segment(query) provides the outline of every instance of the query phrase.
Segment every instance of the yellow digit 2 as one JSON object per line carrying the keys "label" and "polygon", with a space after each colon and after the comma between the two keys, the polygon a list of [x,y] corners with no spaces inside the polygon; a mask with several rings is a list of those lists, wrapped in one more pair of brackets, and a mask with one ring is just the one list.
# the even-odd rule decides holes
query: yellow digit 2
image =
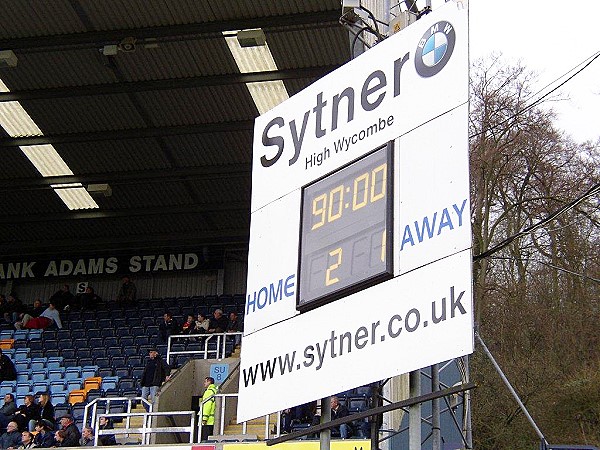
{"label": "yellow digit 2", "polygon": [[329,286],[335,283],[339,282],[339,278],[336,277],[332,278],[331,276],[331,272],[336,269],[341,265],[342,257],[342,248],[338,248],[331,251],[328,255],[332,257],[337,256],[337,262],[330,265],[326,272],[326,286]]}

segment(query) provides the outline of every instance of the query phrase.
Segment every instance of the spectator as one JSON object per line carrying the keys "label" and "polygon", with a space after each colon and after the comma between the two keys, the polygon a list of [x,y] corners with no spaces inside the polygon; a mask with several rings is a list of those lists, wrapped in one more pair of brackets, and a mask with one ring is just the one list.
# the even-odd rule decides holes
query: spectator
{"label": "spectator", "polygon": [[64,443],[66,439],[66,433],[62,428],[61,430],[57,430],[54,435],[55,445],[53,446],[58,447],[66,447],[69,446],[64,444]]}
{"label": "spectator", "polygon": [[[229,321],[227,327],[227,332],[239,332],[243,331],[243,324],[241,320],[238,316],[236,312],[230,312],[229,317]],[[235,335],[234,338],[235,345],[239,345],[241,342],[241,335]]]}
{"label": "spectator", "polygon": [[44,312],[45,308],[39,298],[36,298],[33,303],[33,305],[28,314],[32,317],[38,317]]}
{"label": "spectator", "polygon": [[25,450],[30,449],[36,447],[32,433],[29,431],[23,431],[21,434],[21,440],[22,444],[17,448],[20,450]]}
{"label": "spectator", "polygon": [[17,321],[20,314],[24,312],[24,307],[22,303],[15,295],[11,293],[8,297],[4,309],[4,313],[5,321],[10,322],[8,323],[13,323]]}
{"label": "spectator", "polygon": [[78,298],[81,310],[95,310],[100,302],[101,302],[101,298],[95,294],[94,290],[91,286],[86,287],[85,292],[80,294]]}
{"label": "spectator", "polygon": [[19,432],[17,423],[14,421],[10,421],[7,426],[6,432],[0,436],[0,449],[7,449],[10,447],[15,448],[19,447],[22,443],[21,437],[21,433]]}
{"label": "spectator", "polygon": [[123,303],[134,303],[137,297],[137,289],[135,285],[128,276],[124,276],[122,280],[122,285],[119,292],[117,297],[117,301]]}
{"label": "spectator", "polygon": [[214,378],[210,377],[205,377],[204,384],[205,390],[202,397],[201,410],[202,408],[202,420],[201,441],[206,441],[210,435],[212,435],[214,431],[215,409],[216,401],[215,396],[217,393],[218,389],[214,382]]}
{"label": "spectator", "polygon": [[[116,439],[114,434],[100,434],[98,438],[99,443],[103,446],[117,445]],[[108,418],[104,416],[100,416],[99,421],[99,430],[104,430],[113,429],[112,422]]]}
{"label": "spectator", "polygon": [[[348,416],[348,409],[344,405],[340,404],[339,400],[337,396],[332,396],[330,400],[331,410],[331,420],[333,420],[344,417]],[[333,428],[330,431],[339,433],[340,437],[344,439],[348,438],[351,434],[351,427],[349,423],[339,425],[341,426]]]}
{"label": "spectator", "polygon": [[180,334],[194,334],[195,332],[195,323],[194,316],[192,315],[188,315],[186,320],[182,325]]}
{"label": "spectator", "polygon": [[36,447],[43,448],[49,448],[55,446],[55,440],[53,431],[54,427],[53,422],[46,419],[42,419],[36,423],[35,429],[36,433],[34,440]]}
{"label": "spectator", "polygon": [[93,430],[92,428],[88,426],[84,426],[82,430],[80,444],[80,446],[94,446],[94,437]]}
{"label": "spectator", "polygon": [[223,311],[220,309],[216,309],[213,314],[213,317],[210,321],[208,333],[222,333],[226,331],[228,324],[228,319],[223,315]]}
{"label": "spectator", "polygon": [[14,396],[11,392],[4,395],[4,403],[2,407],[0,407],[0,428],[2,431],[6,430],[8,423],[13,419],[14,415],[17,411],[17,408],[14,400]]}
{"label": "spectator", "polygon": [[50,395],[47,391],[39,394],[40,416],[41,419],[45,419],[51,422],[52,427],[54,427],[54,423],[55,421],[54,417],[55,413],[54,410],[54,406],[50,399]]}
{"label": "spectator", "polygon": [[14,417],[14,419],[17,423],[20,430],[29,430],[29,424],[32,420],[31,428],[35,428],[35,424],[40,418],[40,409],[39,405],[35,403],[34,395],[28,394],[24,398],[24,403],[19,407],[17,412]]}
{"label": "spectator", "polygon": [[[156,349],[151,349],[149,352],[149,358],[143,371],[141,378],[141,396],[145,399],[149,399],[150,403],[154,403],[155,397],[159,387],[166,381],[170,379],[170,373],[171,369],[169,365],[161,358]],[[144,405],[147,410],[149,409]]]}
{"label": "spectator", "polygon": [[309,424],[313,425],[314,411],[316,407],[316,402],[310,402],[305,404],[286,409],[281,413],[281,431],[285,433],[291,432],[293,426],[299,424]]}
{"label": "spectator", "polygon": [[73,416],[69,414],[64,414],[60,419],[60,424],[61,428],[58,432],[64,432],[64,438],[60,441],[61,447],[74,447],[79,446],[79,442],[81,437],[81,433],[75,424],[73,418]]}
{"label": "spectator", "polygon": [[195,326],[195,331],[193,331],[197,334],[203,334],[208,332],[210,321],[204,314],[200,313],[198,313],[198,314]]}
{"label": "spectator", "polygon": [[64,284],[61,288],[50,297],[49,302],[55,305],[56,309],[60,311],[69,311],[73,305],[75,301],[75,297],[70,291],[70,287],[68,284]]}
{"label": "spectator", "polygon": [[0,347],[0,382],[5,381],[12,381],[16,380],[17,376],[16,369],[13,363],[10,358],[3,353]]}
{"label": "spectator", "polygon": [[54,303],[50,302],[49,306],[44,311],[39,317],[32,317],[28,314],[25,314],[20,322],[15,322],[15,328],[19,329],[23,328],[32,329],[42,329],[56,327],[62,330],[62,323],[60,318],[60,314]]}
{"label": "spectator", "polygon": [[163,316],[163,320],[159,325],[159,337],[162,342],[168,342],[168,337],[175,334],[179,334],[180,330],[177,322],[169,311],[166,311]]}

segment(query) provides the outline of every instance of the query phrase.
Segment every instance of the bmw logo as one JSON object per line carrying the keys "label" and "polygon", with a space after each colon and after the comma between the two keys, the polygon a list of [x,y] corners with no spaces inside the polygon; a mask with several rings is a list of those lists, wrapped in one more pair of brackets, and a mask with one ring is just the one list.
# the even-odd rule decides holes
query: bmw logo
{"label": "bmw logo", "polygon": [[440,21],[430,27],[428,31],[421,38],[418,45],[415,58],[415,65],[417,73],[422,77],[430,77],[435,75],[440,72],[449,60],[452,54],[456,40],[454,27],[448,22],[444,21]]}

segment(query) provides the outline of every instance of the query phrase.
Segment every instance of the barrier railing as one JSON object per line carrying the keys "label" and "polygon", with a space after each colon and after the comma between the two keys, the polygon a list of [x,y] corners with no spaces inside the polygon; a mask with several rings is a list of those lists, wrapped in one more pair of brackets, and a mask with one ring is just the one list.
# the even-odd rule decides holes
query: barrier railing
{"label": "barrier railing", "polygon": [[110,412],[111,404],[126,405],[126,410],[122,413],[115,413],[113,417],[125,417],[125,427],[129,429],[130,423],[130,414],[134,406],[138,403],[142,403],[145,407],[146,410],[152,412],[153,406],[148,400],[141,397],[100,397],[102,398],[97,398],[85,405],[83,421],[84,425],[91,424],[96,424],[98,415],[107,416]]}
{"label": "barrier railing", "polygon": [[[234,344],[241,341],[242,332],[230,332],[228,333],[198,334],[188,335],[172,335],[168,337],[167,348],[167,364],[171,364],[171,357],[175,355],[202,355],[202,359],[222,359],[226,358],[226,344],[229,338]],[[171,350],[174,343],[185,341],[185,340],[196,341],[201,341],[201,349],[181,350]]]}
{"label": "barrier railing", "polygon": [[[123,428],[99,429],[99,421],[94,421],[94,445],[98,445],[99,437],[106,435],[126,435],[137,434],[141,435],[141,445],[150,445],[150,439],[152,435],[163,433],[187,433],[189,436],[189,444],[194,443],[194,435],[195,427],[194,425],[195,411],[172,411],[168,412],[140,412],[118,413],[102,413],[98,415],[108,418],[125,417],[129,425],[131,419],[138,417],[142,419],[142,425],[138,427],[127,426]],[[171,419],[177,416],[188,416],[189,420],[189,425],[185,426],[157,426],[155,419],[159,417],[166,417]]]}
{"label": "barrier railing", "polygon": [[[239,393],[231,393],[229,394],[217,394],[209,397],[201,402],[198,414],[198,437],[202,436],[202,413],[204,404],[213,399],[220,400],[219,414],[215,414],[215,422],[218,422],[218,435],[224,435],[225,427],[227,420],[225,420],[226,403],[228,399],[237,399]],[[265,415],[265,424],[264,435],[266,439],[279,436],[280,432],[280,428],[281,412],[277,412],[277,421],[275,425],[275,432],[271,433],[270,415]],[[242,422],[242,434],[247,434],[247,430],[248,422]],[[214,434],[216,428],[212,429]]]}

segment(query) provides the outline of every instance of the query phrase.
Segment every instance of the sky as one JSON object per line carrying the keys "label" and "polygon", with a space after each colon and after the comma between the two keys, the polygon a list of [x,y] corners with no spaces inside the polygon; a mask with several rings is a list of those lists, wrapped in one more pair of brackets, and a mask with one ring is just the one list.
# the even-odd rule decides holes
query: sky
{"label": "sky", "polygon": [[[532,87],[534,92],[567,73],[600,50],[600,40],[597,36],[600,17],[600,0],[469,0],[470,44],[470,60],[489,55],[493,52],[500,53],[508,63],[520,61],[526,67],[537,74],[538,79]],[[558,116],[556,125],[578,142],[589,140],[596,142],[600,137],[600,57],[563,86],[559,92],[564,100],[551,104]],[[444,4],[444,0],[431,0],[433,10]],[[425,0],[418,0],[419,8],[425,7]]]}

